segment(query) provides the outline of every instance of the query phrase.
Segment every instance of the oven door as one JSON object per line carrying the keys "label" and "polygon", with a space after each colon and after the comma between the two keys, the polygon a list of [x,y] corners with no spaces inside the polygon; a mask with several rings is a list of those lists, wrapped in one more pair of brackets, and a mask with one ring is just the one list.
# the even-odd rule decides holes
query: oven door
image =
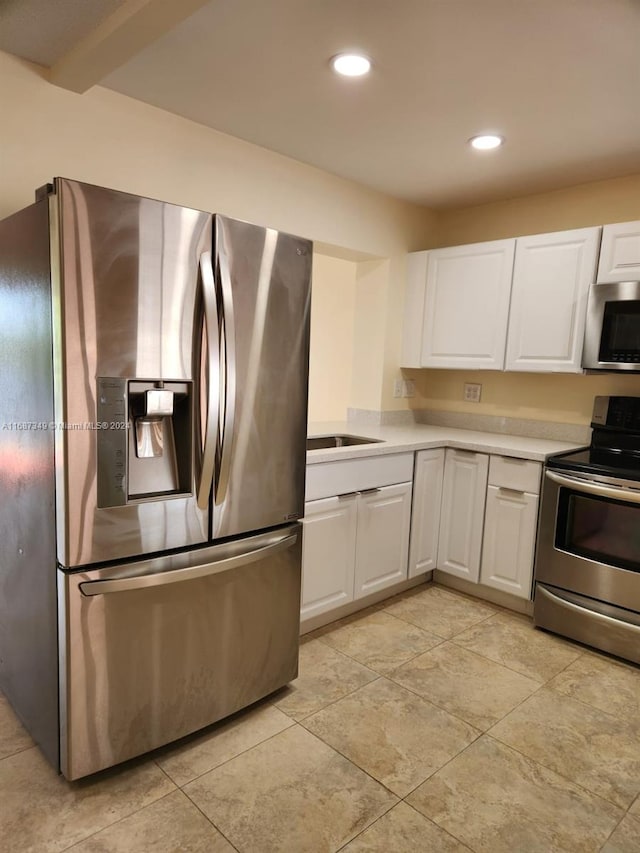
{"label": "oven door", "polygon": [[583,367],[587,369],[606,370],[640,371],[640,281],[592,285],[589,294],[583,354]]}
{"label": "oven door", "polygon": [[612,480],[602,476],[577,477],[565,471],[546,470],[543,490],[535,574],[536,581],[533,617],[535,625],[630,660],[640,663],[640,493],[636,483]]}
{"label": "oven door", "polygon": [[640,489],[602,478],[586,479],[555,470],[546,470],[545,475],[536,560],[536,581],[566,590],[631,611],[640,612]]}

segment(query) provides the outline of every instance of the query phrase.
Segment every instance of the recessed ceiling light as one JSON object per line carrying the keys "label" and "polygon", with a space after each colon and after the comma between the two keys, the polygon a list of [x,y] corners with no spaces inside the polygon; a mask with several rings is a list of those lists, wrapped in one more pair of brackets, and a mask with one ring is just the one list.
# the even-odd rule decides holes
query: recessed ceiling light
{"label": "recessed ceiling light", "polygon": [[362,76],[368,73],[371,68],[371,62],[364,54],[346,53],[332,57],[331,64],[335,72],[343,76],[354,77]]}
{"label": "recessed ceiling light", "polygon": [[473,136],[469,141],[469,142],[472,147],[478,150],[491,150],[500,147],[504,142],[504,138],[498,135],[489,134]]}

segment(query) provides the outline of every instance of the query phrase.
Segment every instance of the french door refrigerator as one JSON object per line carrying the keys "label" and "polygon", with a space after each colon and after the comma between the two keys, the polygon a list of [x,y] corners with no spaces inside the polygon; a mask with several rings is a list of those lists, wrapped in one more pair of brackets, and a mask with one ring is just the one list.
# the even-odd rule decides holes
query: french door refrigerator
{"label": "french door refrigerator", "polygon": [[267,695],[297,676],[302,531],[308,371],[311,242],[233,219],[60,178],[36,193],[36,203],[0,222],[0,489],[0,687],[49,760],[69,779],[76,779],[191,733]]}

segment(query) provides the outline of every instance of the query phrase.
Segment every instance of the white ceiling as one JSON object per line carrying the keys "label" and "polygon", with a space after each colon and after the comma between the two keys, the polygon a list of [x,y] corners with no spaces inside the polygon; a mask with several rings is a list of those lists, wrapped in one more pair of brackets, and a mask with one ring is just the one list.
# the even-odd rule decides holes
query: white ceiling
{"label": "white ceiling", "polygon": [[[640,172],[640,0],[212,0],[106,76],[101,85],[406,200],[434,207],[463,206],[600,179]],[[371,56],[375,65],[369,78],[354,80],[337,79],[328,66],[329,57],[347,48],[359,48]],[[505,148],[496,152],[473,152],[465,142],[471,135],[490,129],[506,136]],[[59,7],[79,0],[26,0],[30,4]],[[16,52],[4,37],[0,5],[0,48]],[[33,23],[21,33],[36,38],[39,24]],[[31,54],[30,58],[48,65],[52,59]]]}

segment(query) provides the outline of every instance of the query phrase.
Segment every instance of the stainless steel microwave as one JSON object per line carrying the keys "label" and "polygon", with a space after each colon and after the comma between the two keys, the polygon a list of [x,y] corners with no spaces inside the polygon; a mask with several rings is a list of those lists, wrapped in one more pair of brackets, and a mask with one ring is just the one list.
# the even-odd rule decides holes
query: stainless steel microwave
{"label": "stainless steel microwave", "polygon": [[633,371],[640,372],[640,281],[623,282],[591,285],[589,294],[586,323],[582,367],[588,370],[619,371]]}

